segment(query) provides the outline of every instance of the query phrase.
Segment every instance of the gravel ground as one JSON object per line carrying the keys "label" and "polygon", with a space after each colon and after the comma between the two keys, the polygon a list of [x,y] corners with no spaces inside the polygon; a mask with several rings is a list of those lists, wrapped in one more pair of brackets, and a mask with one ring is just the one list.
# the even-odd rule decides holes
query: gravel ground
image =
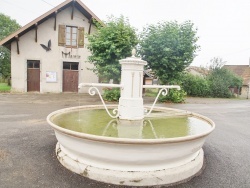
{"label": "gravel ground", "polygon": [[[0,188],[27,188],[31,187],[62,188],[73,188],[77,187],[90,188],[124,188],[127,186],[117,186],[93,181],[71,172],[64,168],[58,161],[55,155],[56,138],[52,129],[46,122],[46,116],[51,112],[59,109],[73,106],[93,104],[101,104],[100,100],[96,97],[92,97],[84,94],[72,94],[68,93],[58,94],[40,94],[32,93],[18,94],[0,93]],[[206,141],[204,147],[206,166],[202,174],[185,183],[173,186],[175,188],[243,188],[250,188],[250,100],[226,99],[188,98],[184,104],[158,104],[158,106],[163,106],[187,110],[202,114],[212,119],[216,123],[216,128]],[[144,103],[149,104],[153,103],[153,98],[146,98]]]}

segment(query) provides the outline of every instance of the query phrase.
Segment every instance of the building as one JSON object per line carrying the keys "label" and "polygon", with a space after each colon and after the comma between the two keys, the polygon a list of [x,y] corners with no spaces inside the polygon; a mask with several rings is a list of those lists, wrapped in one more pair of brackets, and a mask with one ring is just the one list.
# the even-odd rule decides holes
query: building
{"label": "building", "polygon": [[190,66],[186,68],[185,71],[195,76],[205,77],[208,73],[208,69],[204,68],[205,67]]}
{"label": "building", "polygon": [[[241,88],[239,93],[239,97],[244,98],[250,99],[250,65],[225,65],[222,67],[232,71],[234,73],[243,79],[243,83],[242,88]],[[237,94],[235,91],[234,92]]]}
{"label": "building", "polygon": [[[29,23],[14,33],[2,40],[0,44],[10,49],[11,51],[11,74],[12,92],[27,92],[34,91],[43,93],[48,92],[78,92],[78,84],[82,82],[98,82],[98,78],[89,68],[93,68],[92,64],[86,63],[87,58],[90,54],[86,47],[88,40],[85,35],[95,32],[95,27],[93,23],[94,19],[101,23],[101,20],[87,7],[79,0],[66,0],[66,1]],[[84,88],[79,92],[85,92]]]}
{"label": "building", "polygon": [[144,70],[143,73],[144,77],[143,75],[144,80],[143,83],[145,85],[158,85],[158,78],[155,77],[154,74],[151,69],[146,69],[148,70]]}

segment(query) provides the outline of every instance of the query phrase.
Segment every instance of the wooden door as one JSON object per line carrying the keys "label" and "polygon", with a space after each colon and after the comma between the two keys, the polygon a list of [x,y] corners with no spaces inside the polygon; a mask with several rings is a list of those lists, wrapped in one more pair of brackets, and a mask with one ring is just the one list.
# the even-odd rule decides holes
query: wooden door
{"label": "wooden door", "polygon": [[74,62],[63,62],[63,92],[78,92],[78,79],[79,75],[78,70],[78,63]]}
{"label": "wooden door", "polygon": [[40,92],[40,61],[34,60],[28,60],[27,63],[27,92],[36,91]]}

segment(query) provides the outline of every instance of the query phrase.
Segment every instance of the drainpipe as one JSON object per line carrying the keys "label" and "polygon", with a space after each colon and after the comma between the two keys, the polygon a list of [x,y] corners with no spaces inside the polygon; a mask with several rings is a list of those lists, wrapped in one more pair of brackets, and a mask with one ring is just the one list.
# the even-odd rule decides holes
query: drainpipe
{"label": "drainpipe", "polygon": [[248,84],[247,97],[247,99],[249,99],[250,89],[250,81]]}
{"label": "drainpipe", "polygon": [[[250,89],[250,81],[248,84],[247,97],[247,99],[249,99]],[[249,59],[249,70],[250,68],[250,57]]]}

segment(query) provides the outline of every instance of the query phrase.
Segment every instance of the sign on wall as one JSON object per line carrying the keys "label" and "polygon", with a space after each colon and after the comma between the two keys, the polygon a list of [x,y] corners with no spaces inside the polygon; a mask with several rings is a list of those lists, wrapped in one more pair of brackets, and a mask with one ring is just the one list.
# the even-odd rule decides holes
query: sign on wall
{"label": "sign on wall", "polygon": [[46,82],[53,83],[53,82],[57,82],[57,72],[51,71],[46,71]]}

